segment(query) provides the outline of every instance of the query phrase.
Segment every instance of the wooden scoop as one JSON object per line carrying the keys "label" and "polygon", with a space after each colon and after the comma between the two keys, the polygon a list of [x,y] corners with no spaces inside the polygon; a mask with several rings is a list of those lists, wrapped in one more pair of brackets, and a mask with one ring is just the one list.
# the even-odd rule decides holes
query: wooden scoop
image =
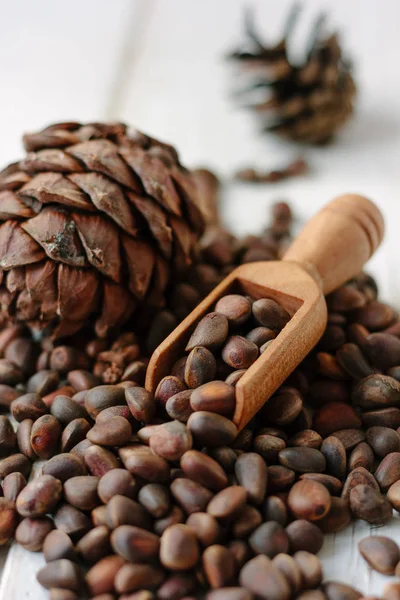
{"label": "wooden scoop", "polygon": [[169,373],[175,361],[185,354],[185,347],[194,328],[204,315],[212,310],[220,297],[230,293],[247,294],[256,299],[267,297],[274,299],[284,307],[292,317],[285,327],[239,381],[236,386],[236,407],[233,419],[238,429],[242,429],[316,344],[324,331],[327,321],[327,309],[324,296],[332,291],[360,272],[364,264],[373,254],[382,240],[384,229],[383,218],[378,208],[366,198],[356,195],[343,195],[332,201],[311,219],[291,245],[281,261],[247,263],[237,268],[216,287],[165,340],[153,353],[147,371],[146,388],[154,392],[160,380]]}

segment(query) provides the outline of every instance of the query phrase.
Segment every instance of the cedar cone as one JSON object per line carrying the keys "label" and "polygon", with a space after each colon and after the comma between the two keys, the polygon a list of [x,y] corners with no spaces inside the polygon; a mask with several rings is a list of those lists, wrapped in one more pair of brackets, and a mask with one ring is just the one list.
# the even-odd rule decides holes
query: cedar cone
{"label": "cedar cone", "polygon": [[71,335],[94,318],[96,334],[106,336],[111,328],[120,326],[136,311],[145,307],[147,311],[164,306],[166,286],[190,266],[197,240],[204,230],[204,218],[196,177],[182,166],[174,148],[151,138],[122,124],[91,123],[86,125],[71,122],[52,125],[37,133],[25,135],[23,139],[27,154],[21,161],[10,165],[0,173],[0,266],[0,308],[13,320],[26,323],[34,329],[51,331],[56,338]]}
{"label": "cedar cone", "polygon": [[[352,115],[356,88],[351,73],[351,64],[343,58],[337,35],[323,36],[324,15],[319,16],[314,26],[304,59],[301,65],[292,64],[288,54],[288,43],[299,13],[299,6],[295,4],[289,14],[281,41],[275,46],[265,45],[255,31],[252,14],[246,13],[246,30],[249,46],[232,53],[230,57],[239,67],[239,78],[245,81],[245,88],[236,93],[246,107],[252,109],[261,120],[264,131],[272,131],[286,138],[309,143],[320,144],[330,141],[337,129],[343,125]],[[242,101],[247,96],[251,99]]]}

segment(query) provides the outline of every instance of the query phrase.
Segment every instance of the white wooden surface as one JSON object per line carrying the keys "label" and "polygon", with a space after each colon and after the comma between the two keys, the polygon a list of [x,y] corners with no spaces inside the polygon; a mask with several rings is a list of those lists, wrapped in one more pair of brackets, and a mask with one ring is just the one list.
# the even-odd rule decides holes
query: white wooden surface
{"label": "white wooden surface", "polygon": [[[303,220],[336,194],[348,191],[365,193],[378,202],[387,217],[387,235],[383,247],[371,262],[370,269],[377,277],[384,298],[400,308],[399,235],[400,207],[400,78],[398,73],[400,5],[397,0],[307,0],[295,43],[299,46],[315,11],[324,6],[329,8],[332,23],[339,27],[355,63],[360,92],[357,116],[332,147],[305,150],[313,170],[311,176],[266,187],[254,187],[229,183],[229,175],[235,168],[249,164],[270,167],[279,166],[301,151],[290,145],[260,136],[251,118],[232,107],[228,99],[229,77],[223,54],[238,42],[243,4],[240,0],[71,0],[65,2],[50,0],[0,0],[1,35],[0,40],[0,163],[4,164],[20,157],[20,136],[23,131],[35,129],[55,120],[119,119],[128,121],[147,132],[175,144],[187,165],[204,164],[216,169],[225,180],[223,214],[226,224],[239,234],[259,231],[268,207],[276,198],[286,198],[292,203],[299,218]],[[370,531],[368,526],[359,522],[339,535],[327,537],[321,554],[327,578],[349,582],[368,594],[379,593],[386,578],[370,571],[357,552],[357,542]],[[0,552],[0,566],[4,568],[0,587],[0,600],[40,600],[48,597],[35,581],[35,572],[43,562],[41,555],[29,553],[15,545]],[[248,0],[257,8],[261,30],[272,38],[289,4],[288,0]],[[400,520],[394,517],[390,525],[377,531],[389,533],[400,542]]]}

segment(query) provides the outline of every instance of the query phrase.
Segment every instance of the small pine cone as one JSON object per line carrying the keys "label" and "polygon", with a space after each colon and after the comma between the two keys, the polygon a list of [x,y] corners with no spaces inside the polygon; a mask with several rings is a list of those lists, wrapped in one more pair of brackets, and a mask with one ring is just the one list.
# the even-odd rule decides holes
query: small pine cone
{"label": "small pine cone", "polygon": [[93,319],[97,336],[106,336],[112,328],[118,327],[145,305],[147,311],[164,306],[166,286],[191,265],[198,239],[204,228],[203,202],[196,177],[182,166],[175,149],[122,124],[93,123],[85,125],[72,122],[52,125],[37,133],[25,135],[23,139],[27,153],[24,159],[7,167],[0,174],[0,308],[6,316],[40,330],[51,331],[55,338],[71,335]]}
{"label": "small pine cone", "polygon": [[235,78],[235,83],[242,82],[242,88],[236,93],[240,103],[254,112],[260,121],[263,129],[293,140],[314,144],[321,144],[330,141],[336,132],[352,115],[356,88],[351,72],[351,65],[344,58],[336,35],[324,36],[322,32],[324,17],[320,16],[316,21],[302,64],[295,64],[291,61],[288,51],[290,37],[299,13],[299,7],[297,2],[290,11],[281,41],[276,46],[266,46],[257,34],[249,12],[246,21],[247,45],[229,56],[240,69]]}

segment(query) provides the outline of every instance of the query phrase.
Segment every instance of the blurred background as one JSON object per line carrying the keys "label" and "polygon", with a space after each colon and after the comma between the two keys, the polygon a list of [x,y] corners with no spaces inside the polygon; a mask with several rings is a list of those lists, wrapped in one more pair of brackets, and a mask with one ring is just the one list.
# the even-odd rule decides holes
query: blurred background
{"label": "blurred background", "polygon": [[[254,0],[134,0],[69,0],[65,3],[48,0],[1,0],[0,77],[1,100],[0,123],[1,138],[0,163],[5,164],[21,156],[21,134],[59,120],[123,120],[148,133],[176,145],[185,166],[205,165],[213,169],[224,179],[222,212],[225,224],[238,233],[258,231],[264,222],[267,206],[279,197],[290,201],[301,221],[336,194],[348,191],[362,192],[376,200],[384,210],[388,221],[388,235],[384,248],[373,261],[372,268],[377,273],[386,299],[397,301],[400,289],[400,278],[394,277],[397,266],[391,263],[398,251],[397,232],[399,215],[398,200],[400,185],[400,38],[398,31],[400,4],[397,0],[306,0],[292,39],[291,52],[303,48],[315,17],[322,9],[327,11],[329,29],[339,32],[344,51],[352,58],[358,91],[355,116],[341,131],[331,146],[302,148],[271,136],[261,135],[251,115],[235,106],[230,97],[232,78],[226,54],[244,41],[243,15],[245,6],[253,6],[259,32],[271,43],[278,41],[291,1]],[[310,162],[311,173],[307,176],[267,185],[232,183],[231,176],[234,170],[248,165],[268,169],[285,165],[300,154]]]}

